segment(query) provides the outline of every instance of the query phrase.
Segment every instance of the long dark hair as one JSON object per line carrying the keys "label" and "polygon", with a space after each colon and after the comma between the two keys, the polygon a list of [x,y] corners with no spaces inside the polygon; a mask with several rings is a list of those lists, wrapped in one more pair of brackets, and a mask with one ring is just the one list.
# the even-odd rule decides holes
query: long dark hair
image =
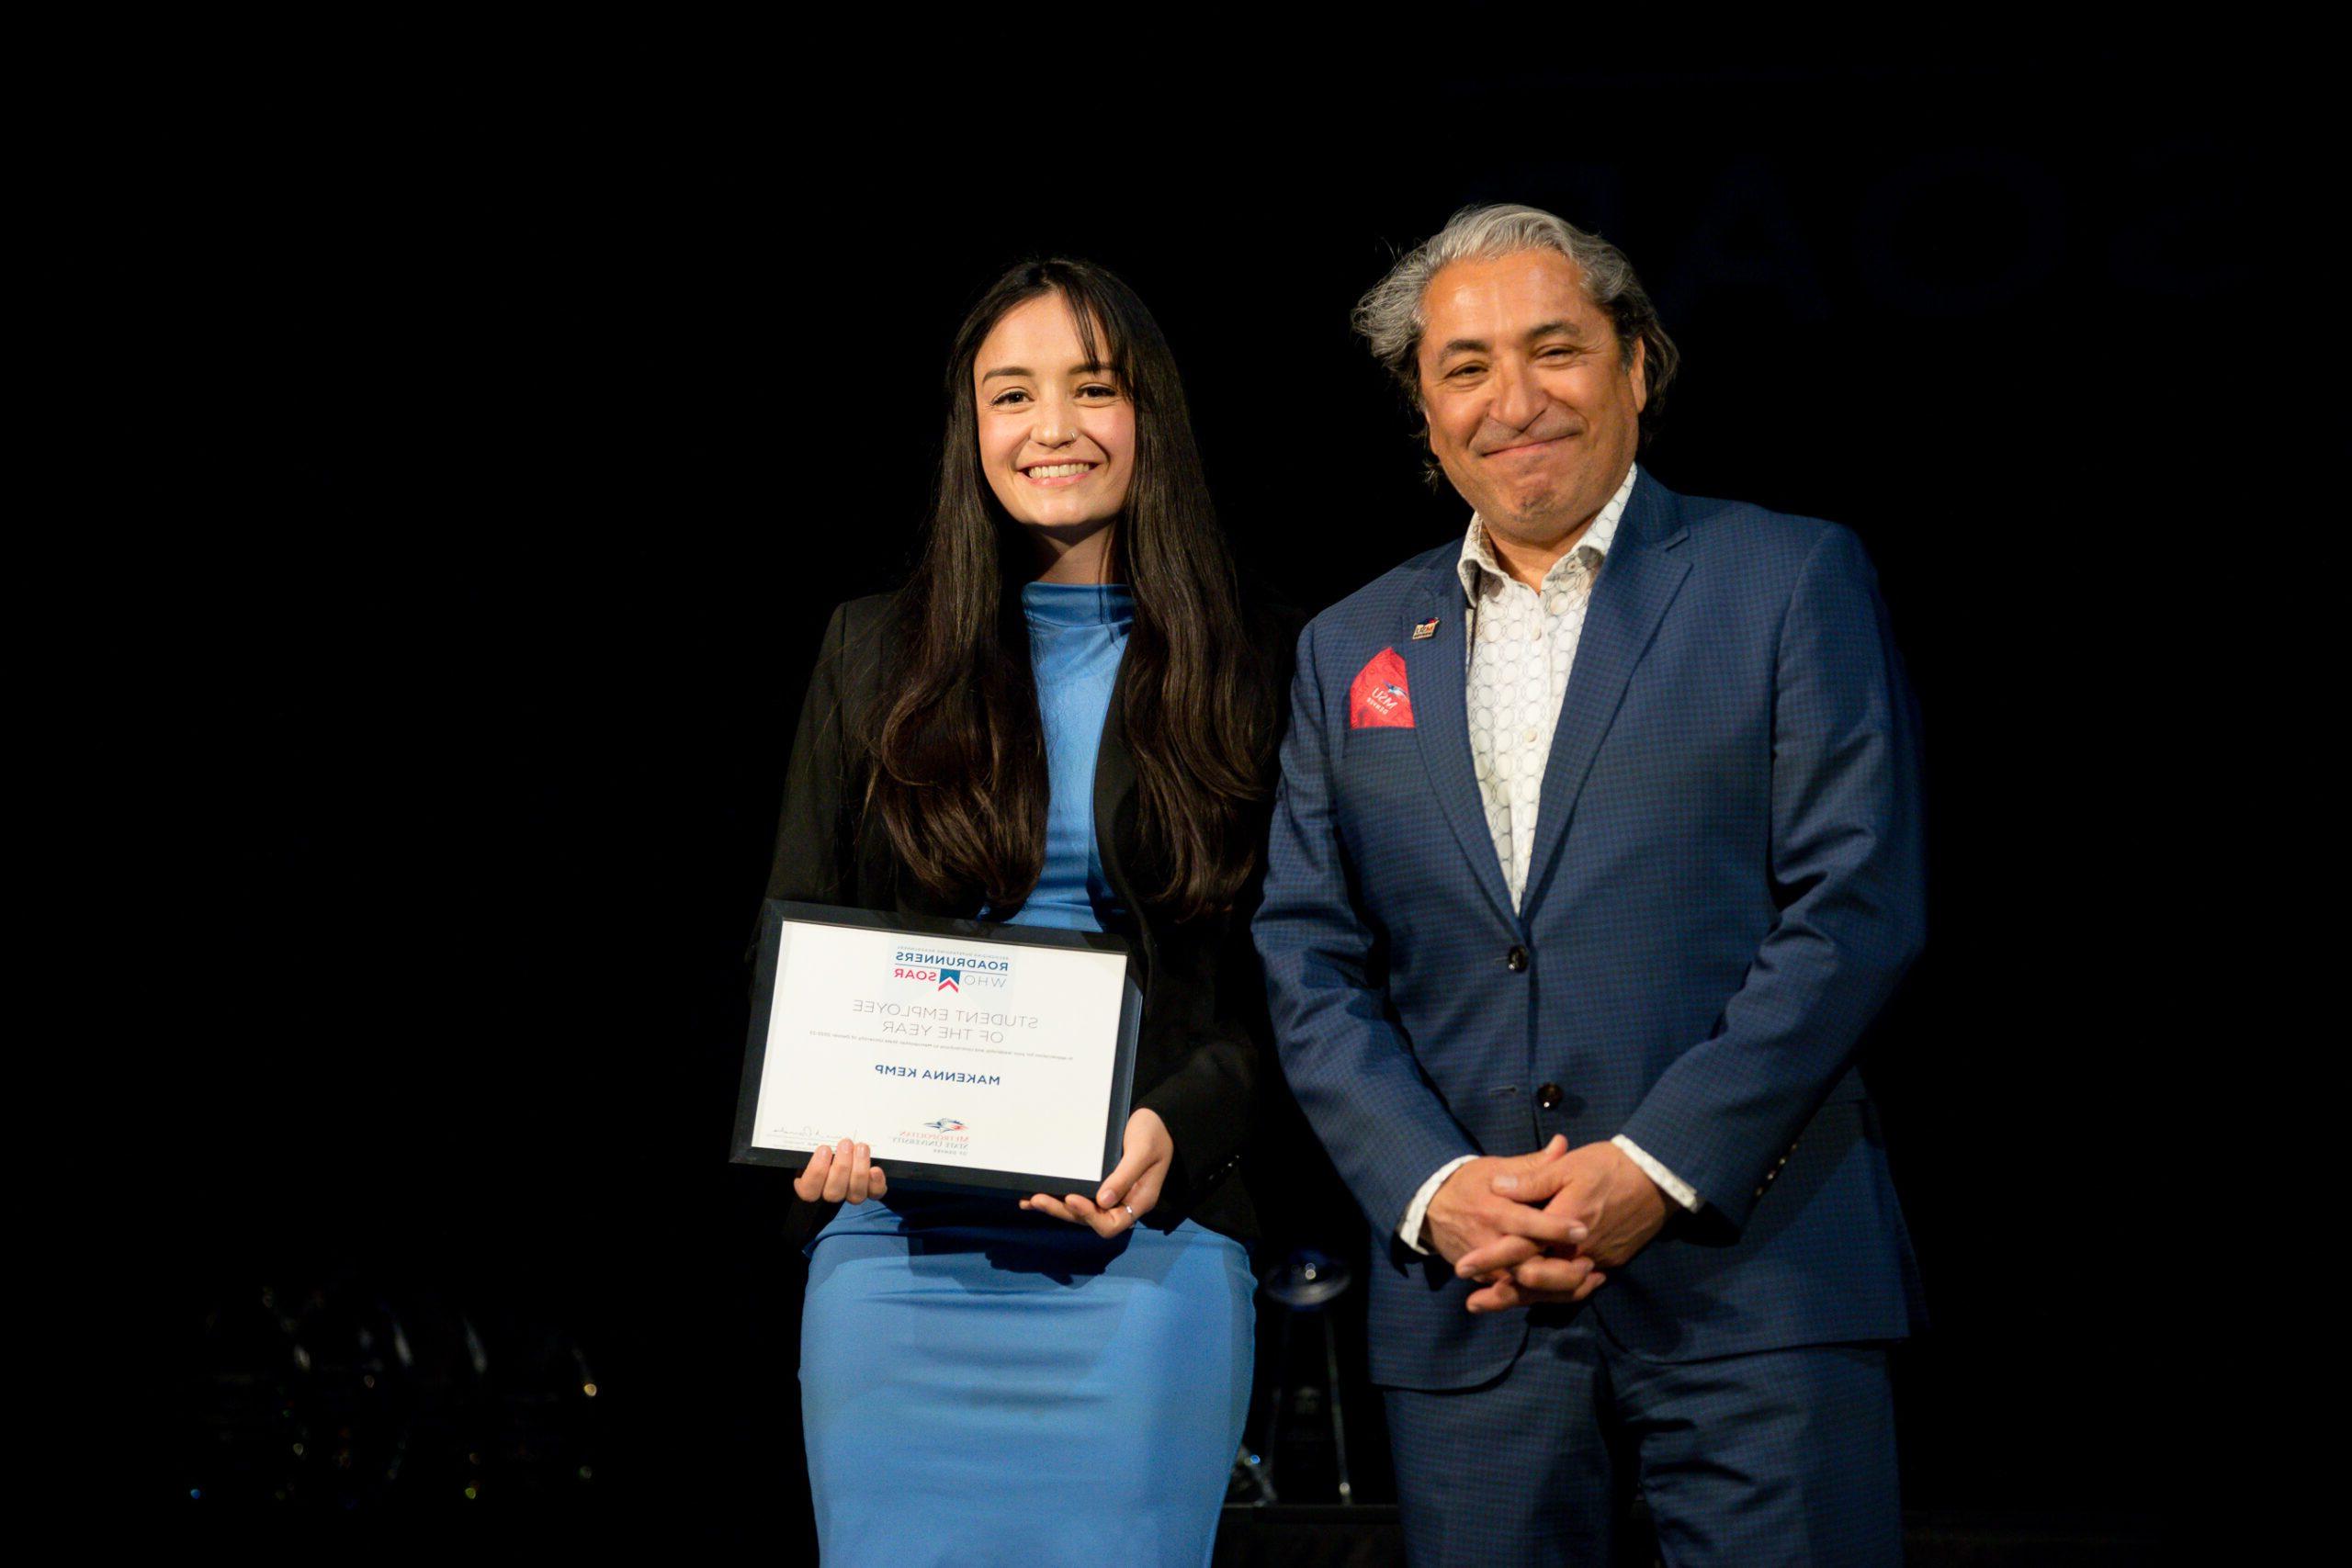
{"label": "long dark hair", "polygon": [[1048,784],[1044,737],[1018,587],[1030,555],[988,486],[980,470],[973,373],[981,344],[1016,305],[1049,293],[1064,299],[1089,359],[1107,369],[1135,408],[1136,450],[1126,505],[1113,527],[1112,565],[1134,592],[1135,616],[1114,694],[1136,769],[1144,857],[1137,894],[1188,918],[1228,908],[1250,875],[1277,718],[1266,659],[1242,621],[1235,570],[1210,502],[1178,372],[1158,323],[1126,284],[1089,262],[1052,257],[1013,266],[987,290],[958,328],[947,373],[948,413],[934,506],[916,569],[900,595],[891,698],[877,725],[867,801],[906,868],[941,897],[1005,909],[1025,901],[1043,872]]}

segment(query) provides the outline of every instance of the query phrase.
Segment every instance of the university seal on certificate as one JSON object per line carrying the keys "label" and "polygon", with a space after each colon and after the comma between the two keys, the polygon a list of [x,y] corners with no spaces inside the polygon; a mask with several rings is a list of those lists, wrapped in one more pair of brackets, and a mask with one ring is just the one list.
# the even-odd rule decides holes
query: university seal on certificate
{"label": "university seal on certificate", "polygon": [[1111,934],[920,918],[771,900],[763,908],[752,1009],[732,1154],[735,1162],[801,1168],[815,1148],[848,1138],[867,1144],[893,1182],[1033,1192],[1091,1191],[1116,1164],[1129,1105],[1140,1004],[1126,943]]}

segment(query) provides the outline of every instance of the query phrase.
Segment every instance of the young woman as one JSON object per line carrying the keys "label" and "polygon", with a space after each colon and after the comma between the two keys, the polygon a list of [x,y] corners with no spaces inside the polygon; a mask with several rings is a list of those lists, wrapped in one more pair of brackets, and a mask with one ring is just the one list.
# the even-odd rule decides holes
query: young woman
{"label": "young woman", "polygon": [[1254,885],[1279,720],[1280,631],[1245,622],[1229,557],[1206,493],[1179,377],[1158,324],[1123,282],[1087,263],[1051,259],[1013,268],[987,292],[956,333],[937,498],[915,575],[898,593],[843,604],[830,622],[796,737],[769,897],[1122,932],[1133,940],[1144,995],[1132,1114],[1118,1165],[1097,1190],[1010,1199],[894,1192],[863,1144],[818,1151],[796,1182],[797,1231],[813,1234],[802,1343],[803,1416],[820,1533],[829,1564],[970,1562],[1205,1562],[1249,1399],[1253,1341],[1250,1202],[1238,1168],[1252,1112],[1258,1051],[1245,1021],[1263,1005],[1240,906]]}

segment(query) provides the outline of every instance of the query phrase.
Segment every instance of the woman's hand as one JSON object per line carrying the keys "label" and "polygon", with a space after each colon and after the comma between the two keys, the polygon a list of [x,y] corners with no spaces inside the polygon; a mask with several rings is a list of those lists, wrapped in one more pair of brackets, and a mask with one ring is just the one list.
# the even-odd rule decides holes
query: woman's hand
{"label": "woman's hand", "polygon": [[1171,1137],[1158,1112],[1142,1108],[1132,1114],[1124,1131],[1121,1161],[1091,1199],[1073,1193],[1058,1201],[1040,1193],[1021,1201],[1022,1208],[1044,1213],[1062,1220],[1089,1225],[1103,1237],[1114,1237],[1128,1230],[1155,1207],[1175,1155]]}
{"label": "woman's hand", "polygon": [[808,1164],[793,1182],[796,1193],[802,1201],[860,1203],[870,1197],[879,1198],[887,1194],[887,1179],[883,1168],[871,1163],[869,1145],[844,1138],[836,1147],[821,1146],[813,1152]]}

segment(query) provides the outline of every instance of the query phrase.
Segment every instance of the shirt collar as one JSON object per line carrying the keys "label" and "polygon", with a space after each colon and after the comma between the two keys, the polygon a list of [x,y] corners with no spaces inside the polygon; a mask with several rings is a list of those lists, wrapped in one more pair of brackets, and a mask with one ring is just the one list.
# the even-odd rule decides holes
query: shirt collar
{"label": "shirt collar", "polygon": [[[1545,574],[1544,586],[1548,587],[1573,570],[1585,551],[1591,551],[1590,564],[1598,564],[1613,544],[1613,536],[1640,471],[1634,464],[1609,502],[1600,509],[1575,548],[1565,553]],[[1457,570],[1466,598],[1474,602],[1479,597],[1482,579],[1493,579],[1498,586],[1516,581],[1495,556],[1481,518],[1474,512],[1466,531]]]}

